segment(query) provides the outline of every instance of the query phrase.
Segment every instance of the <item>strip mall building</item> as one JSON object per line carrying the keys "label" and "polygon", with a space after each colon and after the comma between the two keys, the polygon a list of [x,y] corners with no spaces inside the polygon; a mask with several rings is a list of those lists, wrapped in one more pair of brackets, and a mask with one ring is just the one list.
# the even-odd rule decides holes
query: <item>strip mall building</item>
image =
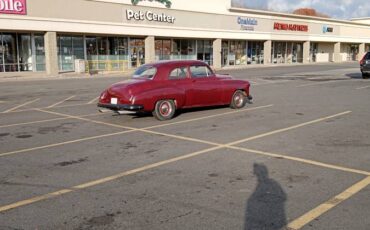
{"label": "strip mall building", "polygon": [[0,75],[9,72],[39,72],[53,75],[61,72],[75,71],[77,60],[84,60],[86,69],[103,70],[122,70],[158,60],[187,59],[203,60],[216,68],[227,66],[237,66],[290,63],[338,62],[359,60],[364,52],[370,50],[370,24],[368,18],[349,21],[330,19],[237,8],[232,7],[231,0],[79,0],[0,0]]}

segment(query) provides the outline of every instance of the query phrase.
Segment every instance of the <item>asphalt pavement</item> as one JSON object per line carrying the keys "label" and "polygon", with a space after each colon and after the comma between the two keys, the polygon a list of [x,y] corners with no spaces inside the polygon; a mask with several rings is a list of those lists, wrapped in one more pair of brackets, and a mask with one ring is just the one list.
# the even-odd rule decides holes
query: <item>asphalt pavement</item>
{"label": "asphalt pavement", "polygon": [[250,80],[253,103],[240,110],[232,110],[228,106],[183,110],[171,121],[160,122],[150,115],[116,115],[109,113],[99,113],[96,106],[97,98],[102,90],[128,76],[111,76],[76,78],[5,80],[0,83],[0,229],[209,229],[351,229],[368,230],[370,225],[370,105],[370,79],[362,79],[357,62],[336,64],[303,65],[221,70],[237,78]]}

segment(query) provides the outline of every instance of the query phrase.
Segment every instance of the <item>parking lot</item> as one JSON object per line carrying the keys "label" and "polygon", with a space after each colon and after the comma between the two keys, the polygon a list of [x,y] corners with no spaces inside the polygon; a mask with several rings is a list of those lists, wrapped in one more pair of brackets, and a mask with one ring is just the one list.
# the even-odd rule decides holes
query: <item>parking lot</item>
{"label": "parking lot", "polygon": [[122,78],[113,77],[80,79],[0,81],[0,229],[283,229],[370,229],[370,80],[362,79],[357,63],[287,66],[220,71],[238,78],[250,80],[253,103],[240,110],[233,110],[228,107],[205,108],[182,111],[172,120],[164,122],[157,121],[150,115],[114,115],[110,113],[99,113],[96,104],[100,92],[114,82],[118,82]]}

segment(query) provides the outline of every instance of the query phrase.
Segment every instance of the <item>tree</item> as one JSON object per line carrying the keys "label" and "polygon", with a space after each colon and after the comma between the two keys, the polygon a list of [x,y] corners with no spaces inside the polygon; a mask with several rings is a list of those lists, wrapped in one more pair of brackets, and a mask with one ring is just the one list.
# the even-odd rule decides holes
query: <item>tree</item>
{"label": "tree", "polygon": [[302,15],[311,16],[320,17],[329,18],[329,16],[322,13],[318,12],[314,9],[310,8],[300,8],[298,9],[297,9],[292,12],[293,14]]}

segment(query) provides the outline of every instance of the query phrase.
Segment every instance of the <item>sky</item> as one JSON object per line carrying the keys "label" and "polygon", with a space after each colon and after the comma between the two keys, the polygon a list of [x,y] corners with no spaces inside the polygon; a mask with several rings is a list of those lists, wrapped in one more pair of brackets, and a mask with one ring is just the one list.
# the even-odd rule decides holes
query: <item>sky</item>
{"label": "sky", "polygon": [[232,4],[248,8],[257,9],[267,10],[290,13],[296,9],[301,8],[312,8],[319,12],[327,15],[330,17],[338,19],[348,19],[360,17],[370,17],[370,4],[363,0],[303,0],[299,1],[295,0],[232,0]]}

